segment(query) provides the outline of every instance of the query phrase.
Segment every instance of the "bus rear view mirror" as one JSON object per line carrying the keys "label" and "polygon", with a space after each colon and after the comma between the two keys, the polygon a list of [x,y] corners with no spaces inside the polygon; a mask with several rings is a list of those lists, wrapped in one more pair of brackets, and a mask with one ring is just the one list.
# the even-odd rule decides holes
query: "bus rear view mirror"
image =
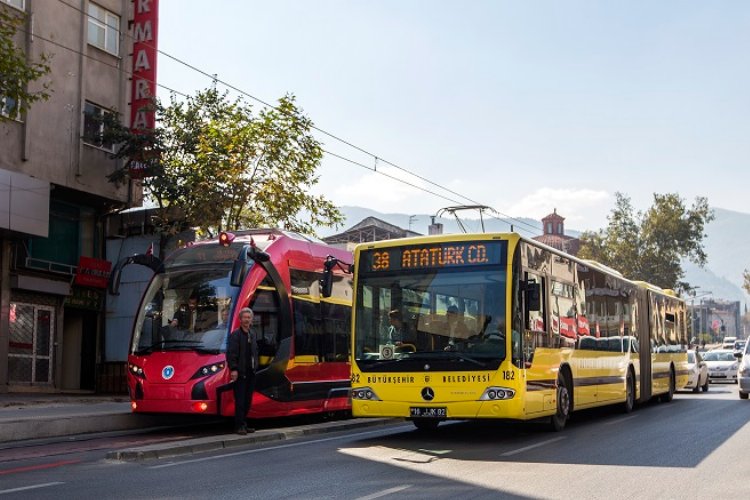
{"label": "bus rear view mirror", "polygon": [[541,311],[541,287],[539,283],[533,282],[527,282],[524,288],[525,294],[525,302],[527,311]]}

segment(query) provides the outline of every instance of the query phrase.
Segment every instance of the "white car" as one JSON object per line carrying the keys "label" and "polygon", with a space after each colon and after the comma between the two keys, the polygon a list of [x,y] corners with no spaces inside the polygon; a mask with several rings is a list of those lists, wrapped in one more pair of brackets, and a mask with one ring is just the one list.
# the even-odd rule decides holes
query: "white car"
{"label": "white car", "polygon": [[708,367],[709,379],[711,383],[728,381],[733,383],[737,383],[737,372],[739,363],[732,349],[716,349],[708,352],[704,354],[703,358]]}
{"label": "white car", "polygon": [[707,392],[709,388],[709,382],[708,367],[700,354],[693,350],[687,351],[688,357],[688,367],[689,379],[685,389],[692,389],[694,393],[702,390],[703,392]]}

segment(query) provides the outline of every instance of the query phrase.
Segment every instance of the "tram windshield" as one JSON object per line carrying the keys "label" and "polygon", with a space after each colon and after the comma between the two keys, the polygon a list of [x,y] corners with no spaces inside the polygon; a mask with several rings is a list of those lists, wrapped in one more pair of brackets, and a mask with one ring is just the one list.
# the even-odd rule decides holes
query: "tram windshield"
{"label": "tram windshield", "polygon": [[156,350],[163,351],[191,350],[216,353],[226,351],[226,338],[230,325],[230,313],[236,297],[237,287],[230,286],[231,265],[223,265],[213,268],[181,270],[179,267],[155,276],[146,293],[142,308],[136,320],[135,333],[132,340],[131,354],[145,354]]}

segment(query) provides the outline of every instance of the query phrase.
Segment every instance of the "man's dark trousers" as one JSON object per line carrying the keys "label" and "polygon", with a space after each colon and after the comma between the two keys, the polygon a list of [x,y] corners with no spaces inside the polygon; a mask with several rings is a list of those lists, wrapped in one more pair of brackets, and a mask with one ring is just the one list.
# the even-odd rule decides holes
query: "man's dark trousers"
{"label": "man's dark trousers", "polygon": [[253,373],[244,376],[240,374],[238,378],[234,383],[235,413],[235,428],[246,427],[246,417],[251,405],[253,392],[255,384],[255,374]]}

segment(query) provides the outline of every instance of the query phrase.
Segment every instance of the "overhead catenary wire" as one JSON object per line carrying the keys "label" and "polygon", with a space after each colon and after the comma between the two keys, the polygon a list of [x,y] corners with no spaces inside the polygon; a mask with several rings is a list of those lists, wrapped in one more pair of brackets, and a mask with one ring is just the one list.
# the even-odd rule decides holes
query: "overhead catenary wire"
{"label": "overhead catenary wire", "polygon": [[[367,167],[358,162],[324,150],[326,154],[330,155],[375,172],[414,188],[457,204],[462,204],[462,202],[440,194],[386,173],[377,168],[378,162],[388,165],[446,192],[477,205],[484,204],[441,184],[375,154],[337,135],[311,124],[312,129],[374,159],[374,168]],[[187,68],[208,78],[212,81],[238,93],[266,107],[274,109],[280,112],[286,112],[274,105],[238,87],[218,78],[218,74],[203,70],[144,41],[138,40],[141,44],[154,50],[159,54]],[[522,220],[503,213],[493,208],[492,210],[506,219],[516,222],[518,225],[530,228],[527,232],[533,234],[540,231],[539,227]],[[63,0],[57,0],[62,4],[90,18],[95,19],[88,12]],[[63,47],[102,63],[132,76],[132,73],[89,56],[74,49]],[[183,97],[188,97],[188,95],[170,88],[157,82],[151,81],[149,82]],[[117,30],[120,35],[135,41],[135,37],[129,33]],[[507,221],[489,213],[488,216],[507,223]],[[46,41],[59,46],[63,46],[47,39]],[[41,39],[46,40],[35,33],[33,34]]]}

